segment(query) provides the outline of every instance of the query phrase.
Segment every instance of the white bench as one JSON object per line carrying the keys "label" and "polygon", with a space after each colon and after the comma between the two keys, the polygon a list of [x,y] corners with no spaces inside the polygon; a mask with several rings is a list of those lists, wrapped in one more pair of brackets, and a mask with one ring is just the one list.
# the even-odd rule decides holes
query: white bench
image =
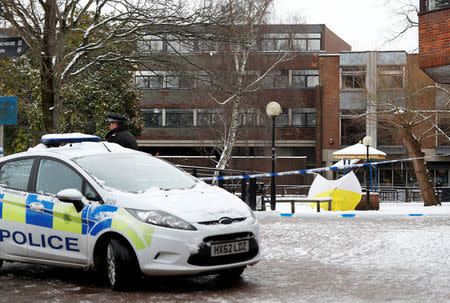
{"label": "white bench", "polygon": [[277,202],[290,202],[291,204],[291,212],[295,214],[295,203],[297,202],[316,203],[317,205],[317,212],[320,212],[320,203],[323,202],[328,202],[328,211],[331,211],[332,209],[331,205],[332,199],[331,197],[319,197],[315,198],[301,197],[277,197]]}

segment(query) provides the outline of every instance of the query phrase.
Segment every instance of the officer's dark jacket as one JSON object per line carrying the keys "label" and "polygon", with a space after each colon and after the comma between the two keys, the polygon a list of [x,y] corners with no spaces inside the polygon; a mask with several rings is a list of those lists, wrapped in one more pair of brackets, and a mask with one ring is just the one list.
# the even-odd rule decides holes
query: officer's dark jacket
{"label": "officer's dark jacket", "polygon": [[131,134],[127,125],[125,124],[119,124],[119,127],[116,128],[110,131],[106,134],[106,140],[109,142],[116,143],[124,147],[133,149],[137,150],[138,149],[138,145],[136,140],[132,134]]}

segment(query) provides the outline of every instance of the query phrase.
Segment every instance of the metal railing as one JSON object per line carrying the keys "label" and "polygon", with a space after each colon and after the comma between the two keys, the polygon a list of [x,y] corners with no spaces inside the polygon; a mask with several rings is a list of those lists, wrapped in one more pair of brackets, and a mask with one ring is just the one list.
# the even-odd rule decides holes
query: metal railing
{"label": "metal railing", "polygon": [[[236,181],[230,181],[218,180],[218,186],[227,190],[236,195],[240,196],[241,199],[249,205],[252,210],[265,210],[265,198],[268,185],[263,182],[258,182],[256,178],[248,178],[248,182],[244,179]],[[258,174],[263,172],[248,171],[229,169],[222,169],[207,167],[180,165],[176,165],[185,170],[191,171],[192,175],[196,177],[201,177],[214,175],[214,173],[218,171],[218,175],[222,177],[229,173],[234,175],[239,174],[243,175]]]}
{"label": "metal railing", "polygon": [[[379,191],[380,195],[380,202],[416,202],[423,201],[422,195],[419,187],[393,187],[385,188],[381,187]],[[435,190],[436,194],[441,202],[450,202],[450,187],[436,187]]]}
{"label": "metal railing", "polygon": [[[239,180],[218,180],[217,185],[240,197],[245,202],[250,206],[252,210],[265,210],[265,204],[270,200],[266,193],[270,190],[270,180],[266,178],[247,178]],[[377,188],[380,195],[380,202],[416,202],[423,201],[419,187],[381,187]],[[261,174],[261,172],[227,169],[222,169],[207,167],[180,165],[177,166],[189,172],[196,177],[211,177],[217,170],[219,176],[224,176],[228,174],[236,175],[237,174],[244,175]],[[302,196],[306,196],[309,191],[310,185],[276,185],[277,189],[281,196],[291,195]],[[436,193],[442,202],[450,202],[450,187],[436,187]]]}

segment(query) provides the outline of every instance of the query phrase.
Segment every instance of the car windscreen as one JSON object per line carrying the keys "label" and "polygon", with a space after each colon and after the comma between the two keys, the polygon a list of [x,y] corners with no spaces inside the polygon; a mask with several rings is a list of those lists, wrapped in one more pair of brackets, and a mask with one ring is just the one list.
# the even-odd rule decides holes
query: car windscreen
{"label": "car windscreen", "polygon": [[113,188],[122,191],[135,193],[142,192],[156,188],[164,190],[179,189],[185,189],[193,187],[197,181],[187,173],[164,161],[142,153],[108,153],[104,154],[91,155],[72,159],[79,165],[99,183],[103,188]]}

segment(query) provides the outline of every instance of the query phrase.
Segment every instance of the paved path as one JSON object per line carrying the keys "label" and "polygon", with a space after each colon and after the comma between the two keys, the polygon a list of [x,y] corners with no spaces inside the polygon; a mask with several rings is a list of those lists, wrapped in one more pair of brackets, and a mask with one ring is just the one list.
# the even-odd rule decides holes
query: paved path
{"label": "paved path", "polygon": [[0,302],[185,302],[327,302],[450,302],[450,216],[398,217],[371,216],[350,218],[316,215],[285,218],[273,214],[259,218],[263,237],[262,245],[264,256],[260,263],[247,269],[239,281],[223,281],[216,276],[191,278],[143,278],[132,290],[122,293],[113,292],[105,288],[92,273],[44,266],[9,263],[0,268]]}

